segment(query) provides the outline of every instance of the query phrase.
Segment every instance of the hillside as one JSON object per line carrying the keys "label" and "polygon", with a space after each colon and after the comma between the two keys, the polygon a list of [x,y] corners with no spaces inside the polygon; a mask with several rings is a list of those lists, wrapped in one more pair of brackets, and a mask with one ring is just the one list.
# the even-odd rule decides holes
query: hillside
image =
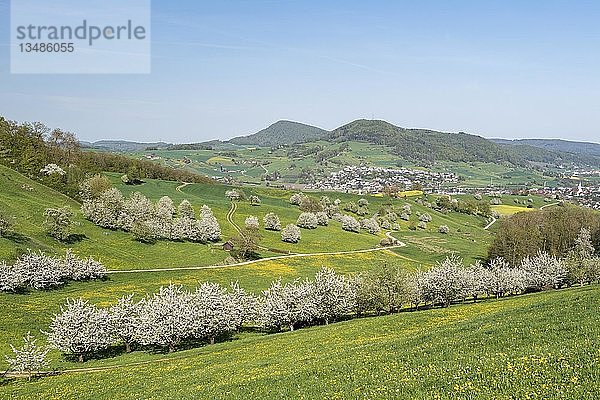
{"label": "hillside", "polygon": [[132,399],[151,393],[156,398],[198,399],[349,398],[456,399],[523,398],[597,399],[600,395],[600,367],[597,349],[600,327],[596,311],[600,305],[600,287],[594,286],[538,294],[418,312],[408,312],[384,317],[359,319],[282,334],[241,336],[236,340],[159,357],[162,361],[152,361],[152,354],[132,354],[105,361],[116,367],[94,372],[69,373],[32,382],[23,380],[0,387],[0,395],[14,399],[53,398],[58,392],[63,399],[86,398],[92,392],[97,399]]}
{"label": "hillside", "polygon": [[489,139],[499,144],[518,146],[524,146],[540,148],[551,151],[566,152],[570,153],[600,157],[600,144],[589,142],[580,142],[557,139],[516,139],[512,140],[500,139]]}
{"label": "hillside", "polygon": [[164,142],[144,143],[121,140],[102,140],[94,142],[81,142],[81,147],[114,152],[123,152],[142,151],[148,148],[155,148],[160,149],[169,147],[172,144]]}
{"label": "hillside", "polygon": [[568,163],[583,165],[600,166],[600,156],[592,151],[579,151],[582,144],[570,145],[563,143],[559,145],[551,145],[543,141],[539,142],[524,141],[517,146],[512,142],[489,140],[483,137],[462,132],[450,133],[424,129],[411,129],[399,127],[385,121],[360,119],[349,123],[330,132],[303,124],[281,121],[253,135],[232,139],[230,143],[268,147],[273,147],[301,143],[309,143],[321,140],[332,142],[362,142],[390,147],[394,155],[418,164],[430,165],[439,161],[462,162],[479,162],[529,167],[533,163],[557,165]]}
{"label": "hillside", "polygon": [[398,127],[384,121],[370,120],[357,120],[334,130],[329,136],[331,140],[339,141],[356,140],[394,147],[396,154],[409,160],[431,162],[438,160],[472,162],[478,161],[483,162],[494,162],[498,163],[509,162],[516,164],[522,163],[522,159],[502,151],[501,147],[481,137],[462,133],[455,134],[419,129],[407,129]]}
{"label": "hillside", "polygon": [[[209,246],[196,243],[159,241],[150,245],[135,241],[129,233],[99,228],[83,218],[80,212],[80,204],[54,190],[29,179],[13,170],[0,166],[0,212],[14,218],[16,237],[0,238],[0,260],[10,260],[29,249],[61,254],[68,248],[72,248],[77,254],[90,255],[102,261],[109,269],[122,270],[216,265],[222,263],[228,255],[219,245]],[[430,265],[444,258],[452,251],[464,251],[466,260],[484,257],[486,248],[491,240],[491,235],[482,229],[486,223],[484,218],[455,213],[443,214],[410,202],[415,212],[412,221],[401,221],[402,234],[398,238],[412,245],[398,251],[408,258],[408,262],[413,268],[423,264]],[[261,245],[266,247],[259,251],[261,257],[276,256],[287,253],[311,253],[360,250],[377,247],[384,234],[353,233],[341,230],[339,221],[330,221],[328,226],[312,230],[302,230],[302,240],[297,244],[283,243],[279,232],[261,231]],[[176,204],[187,198],[198,211],[204,203],[211,207],[220,224],[224,241],[234,236],[238,233],[226,217],[232,206],[224,194],[230,187],[214,184],[194,184],[181,187],[179,183],[149,179],[144,185],[132,186],[123,184],[118,175],[110,175],[114,185],[126,196],[135,191],[141,192],[154,202],[164,195],[170,196]],[[239,226],[243,226],[247,216],[254,215],[261,221],[267,213],[274,212],[280,216],[283,225],[295,223],[301,211],[288,202],[291,192],[257,187],[244,189],[247,195],[257,195],[263,201],[260,207],[251,206],[248,202],[239,202],[231,219]],[[82,240],[67,244],[62,244],[48,236],[43,230],[44,210],[49,207],[60,207],[69,205],[76,213],[74,233],[82,235]],[[408,224],[417,222],[416,211],[430,213],[434,219],[427,229],[416,232],[408,231]],[[387,203],[389,199],[378,197],[369,197],[370,207],[374,212]],[[339,197],[344,203],[358,200],[360,196],[336,193],[328,193],[332,199]],[[454,233],[450,235],[442,235],[437,232],[440,225],[448,225]],[[393,201],[396,207],[401,207],[406,200],[398,199]],[[473,235],[478,235],[477,246],[473,246]],[[393,259],[397,254],[391,252],[386,256]],[[329,260],[320,260],[324,266]]]}
{"label": "hillside", "polygon": [[248,136],[231,139],[229,142],[240,145],[255,145],[265,147],[275,147],[281,145],[288,145],[297,143],[301,143],[313,141],[326,137],[328,132],[320,128],[296,122],[288,121],[278,121],[270,126],[254,134]]}

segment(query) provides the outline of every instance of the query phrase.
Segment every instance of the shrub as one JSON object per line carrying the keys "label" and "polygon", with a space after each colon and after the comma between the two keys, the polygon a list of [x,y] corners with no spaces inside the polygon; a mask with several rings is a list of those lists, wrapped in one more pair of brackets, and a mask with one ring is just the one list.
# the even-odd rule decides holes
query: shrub
{"label": "shrub", "polygon": [[248,229],[259,229],[259,221],[257,217],[255,216],[248,216],[245,220],[245,227]]}
{"label": "shrub", "polygon": [[0,212],[0,237],[3,237],[7,235],[11,232],[13,224],[12,219],[8,216]]}
{"label": "shrub", "polygon": [[316,215],[318,225],[323,226],[327,226],[329,222],[329,217],[327,213],[323,212],[318,212],[314,215]]}
{"label": "shrub", "polygon": [[297,226],[298,226],[305,229],[316,229],[318,225],[318,221],[317,217],[314,213],[308,212],[304,212],[298,217],[297,222]]}
{"label": "shrub", "polygon": [[409,214],[404,212],[404,213],[401,214],[400,218],[403,220],[408,221],[410,220],[410,216]]}
{"label": "shrub", "polygon": [[18,349],[11,345],[10,346],[14,354],[14,358],[6,357],[6,360],[9,365],[9,370],[27,374],[29,380],[33,374],[34,375],[44,368],[48,366],[48,362],[46,360],[46,356],[49,350],[47,347],[40,347],[36,344],[37,340],[28,332],[26,336],[23,337],[24,345]]}
{"label": "shrub", "polygon": [[314,199],[314,198],[306,196],[303,196],[301,201],[299,205],[299,207],[301,211],[314,213],[322,211],[324,209],[321,203]]}
{"label": "shrub", "polygon": [[363,219],[360,221],[360,225],[362,229],[372,234],[376,234],[380,232],[381,228],[377,222],[374,218],[369,218],[367,219]]}
{"label": "shrub", "polygon": [[60,241],[65,241],[71,236],[71,228],[73,224],[73,213],[69,207],[67,206],[58,209],[52,208],[45,209],[44,216],[45,216],[44,227],[49,235]]}
{"label": "shrub", "polygon": [[61,307],[61,314],[55,314],[50,325],[48,334],[48,341],[55,348],[65,353],[70,353],[78,356],[79,362],[83,362],[86,355],[105,349],[111,345],[114,341],[111,330],[109,314],[107,310],[99,309],[83,300],[80,299],[76,300],[68,300],[65,306]]}
{"label": "shrub", "polygon": [[301,204],[302,200],[305,196],[303,193],[296,193],[292,195],[289,200],[290,204],[299,206]]}
{"label": "shrub", "polygon": [[438,230],[440,234],[448,234],[450,230],[448,226],[446,225],[441,225]]}
{"label": "shrub", "polygon": [[292,243],[297,243],[299,242],[301,238],[301,234],[300,230],[296,225],[290,224],[285,227],[281,233],[281,235],[282,241]]}
{"label": "shrub", "polygon": [[381,239],[379,244],[383,247],[391,246],[392,244],[392,242],[386,237]]}
{"label": "shrub", "polygon": [[[423,230],[427,228],[427,223],[423,221],[422,221],[416,226],[420,229],[424,229]],[[410,230],[410,227],[409,228]]]}
{"label": "shrub", "polygon": [[260,198],[259,197],[255,195],[251,195],[249,199],[251,205],[254,206],[260,206],[262,202]]}
{"label": "shrub", "polygon": [[426,213],[419,215],[419,221],[427,223],[432,221],[432,218],[430,214]]}
{"label": "shrub", "polygon": [[264,226],[266,230],[279,231],[281,230],[282,226],[279,218],[276,214],[272,213],[267,213],[269,214],[266,214],[263,220]]}
{"label": "shrub", "polygon": [[354,232],[359,232],[360,230],[360,224],[356,219],[352,217],[347,215],[343,215],[340,219],[342,229],[347,231]]}

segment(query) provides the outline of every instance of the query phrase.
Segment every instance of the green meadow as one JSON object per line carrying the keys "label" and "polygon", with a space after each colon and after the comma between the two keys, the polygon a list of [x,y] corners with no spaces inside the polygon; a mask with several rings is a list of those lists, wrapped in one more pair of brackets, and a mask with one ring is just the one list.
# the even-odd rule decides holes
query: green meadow
{"label": "green meadow", "polygon": [[73,372],[29,382],[25,380],[6,382],[0,389],[0,396],[13,399],[76,399],[85,398],[108,399],[200,399],[345,398],[364,399],[381,398],[428,399],[597,399],[600,395],[600,355],[599,351],[600,323],[597,311],[600,306],[600,287],[592,286],[454,306],[446,308],[351,320],[330,325],[271,335],[242,334],[230,341],[167,355],[153,355],[137,352],[101,363],[96,361],[86,363],[85,367],[104,366],[108,369],[91,372]]}

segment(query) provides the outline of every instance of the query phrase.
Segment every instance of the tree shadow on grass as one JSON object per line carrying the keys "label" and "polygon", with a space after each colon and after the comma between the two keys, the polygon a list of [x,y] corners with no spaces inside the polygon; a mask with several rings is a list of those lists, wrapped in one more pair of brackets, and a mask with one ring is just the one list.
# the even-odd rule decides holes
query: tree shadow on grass
{"label": "tree shadow on grass", "polygon": [[86,239],[88,237],[84,234],[71,234],[62,242],[65,244],[75,244],[80,242]]}
{"label": "tree shadow on grass", "polygon": [[17,244],[22,244],[26,243],[30,241],[29,237],[20,233],[10,231],[1,236]]}

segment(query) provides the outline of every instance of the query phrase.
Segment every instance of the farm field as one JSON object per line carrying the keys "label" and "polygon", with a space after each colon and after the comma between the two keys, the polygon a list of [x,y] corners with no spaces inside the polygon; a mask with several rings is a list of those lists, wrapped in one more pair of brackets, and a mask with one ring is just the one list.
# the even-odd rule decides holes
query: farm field
{"label": "farm field", "polygon": [[[168,355],[149,355],[139,352],[109,360],[103,365],[115,367],[93,372],[68,373],[31,382],[20,380],[0,387],[0,396],[13,399],[51,398],[76,399],[87,397],[92,392],[97,399],[170,398],[211,399],[254,398],[386,398],[463,399],[516,398],[596,399],[600,394],[600,360],[598,349],[600,338],[600,322],[597,311],[600,306],[600,287],[592,286],[454,306],[446,308],[359,319],[285,333],[269,335],[243,334],[231,341]],[[153,358],[156,362],[134,365]],[[99,365],[95,361],[85,364],[90,366]]]}
{"label": "farm field", "polygon": [[[177,242],[159,241],[153,244],[145,244],[135,241],[129,233],[99,228],[83,218],[79,210],[80,204],[5,167],[0,167],[0,181],[3,189],[0,195],[0,205],[16,222],[15,230],[20,235],[10,238],[0,238],[0,259],[9,260],[28,249],[60,254],[70,247],[81,256],[92,256],[100,260],[110,269],[139,269],[219,265],[227,256],[220,246]],[[370,212],[377,212],[380,207],[391,204],[397,207],[409,204],[414,211],[410,221],[400,221],[401,231],[393,234],[399,239],[426,237],[434,238],[433,243],[437,243],[437,250],[418,256],[417,264],[429,264],[444,258],[447,253],[470,250],[464,254],[467,259],[483,256],[492,236],[482,229],[486,224],[485,218],[456,213],[444,214],[414,203],[417,198],[395,199],[372,196],[367,196]],[[290,253],[312,253],[361,250],[376,247],[385,234],[352,233],[343,231],[337,221],[330,221],[329,226],[311,230],[302,230],[302,240],[297,244],[282,243],[279,232],[261,230],[261,246],[276,251],[260,250],[260,257],[266,257]],[[236,235],[236,230],[225,218],[232,205],[223,194],[229,187],[221,185],[199,184],[183,186],[175,182],[150,180],[142,185],[130,186],[123,184],[117,175],[109,175],[115,186],[127,196],[134,191],[139,191],[154,201],[165,195],[170,196],[176,204],[184,199],[189,199],[197,210],[204,204],[210,206],[220,223],[224,241]],[[289,204],[290,191],[256,187],[245,187],[246,196],[257,195],[262,199],[262,206],[255,207],[246,202],[240,202],[233,217],[235,224],[242,227],[247,216],[256,215],[261,222],[265,214],[275,211],[280,217],[283,225],[295,222],[301,211]],[[74,232],[85,236],[82,240],[74,243],[62,244],[48,236],[42,227],[44,220],[43,213],[45,208],[67,205],[76,213]],[[433,220],[426,229],[416,232],[408,230],[410,223],[415,224],[417,212],[432,214]],[[359,196],[341,193],[321,193],[333,199],[338,198],[344,203],[359,200]],[[451,235],[441,235],[438,231],[440,224],[449,226]],[[411,255],[409,247],[396,250],[399,254]]]}
{"label": "farm field", "polygon": [[[94,390],[100,398],[134,398],[142,393],[181,398],[230,398],[315,397],[319,393],[335,399],[353,392],[357,398],[389,397],[448,398],[485,398],[492,386],[498,394],[513,391],[525,395],[535,382],[555,381],[536,394],[576,393],[577,388],[594,378],[592,370],[569,370],[570,376],[555,373],[554,367],[567,360],[570,366],[582,361],[594,364],[576,345],[583,340],[594,341],[597,336],[589,316],[599,289],[595,287],[531,295],[476,304],[457,305],[445,310],[428,310],[374,318],[364,318],[282,334],[267,334],[248,329],[235,335],[230,341],[170,354],[145,351],[97,357],[86,361],[84,368],[110,368],[93,373],[94,383],[84,389],[81,383],[90,379],[87,372],[67,374],[29,382],[19,380],[0,386],[0,398],[80,398],[84,390]],[[234,281],[257,295],[281,276],[283,283],[311,277],[324,265],[348,276],[382,266],[397,266],[406,271],[425,270],[455,253],[469,263],[485,259],[494,233],[482,228],[489,222],[482,217],[453,212],[441,213],[416,202],[435,202],[437,195],[422,195],[396,199],[378,196],[365,196],[371,214],[390,204],[398,209],[409,203],[413,212],[410,221],[399,220],[400,230],[374,234],[344,232],[337,221],[315,230],[302,230],[302,240],[297,244],[282,243],[278,232],[262,231],[260,259],[248,264],[210,267],[221,263],[228,254],[220,246],[160,241],[153,244],[136,243],[129,233],[102,229],[83,219],[76,202],[9,169],[0,166],[0,206],[15,218],[16,237],[0,238],[0,258],[8,260],[29,248],[59,255],[71,247],[77,254],[99,258],[110,269],[107,281],[72,282],[58,289],[17,294],[0,293],[0,306],[5,310],[0,321],[0,354],[10,354],[10,344],[16,344],[30,330],[45,344],[43,332],[68,298],[82,298],[101,307],[108,307],[120,297],[132,293],[139,299],[171,283],[190,289],[206,281],[227,286]],[[203,203],[211,207],[221,226],[224,240],[237,234],[235,226],[226,219],[233,205],[224,195],[229,185],[193,184],[151,180],[136,186],[124,185],[118,174],[107,174],[114,186],[127,195],[137,190],[154,201],[167,194],[176,203],[188,198],[197,211]],[[260,207],[245,201],[237,202],[231,221],[241,228],[247,215],[256,215],[261,222],[267,212],[276,212],[284,225],[295,222],[301,210],[289,203],[290,191],[245,185],[244,195],[261,197]],[[63,245],[48,236],[43,229],[43,209],[67,204],[77,213],[75,232],[85,235],[82,241]],[[585,319],[583,328],[560,348],[540,336],[551,322],[578,316]],[[516,211],[538,209],[547,203],[540,197],[504,196],[502,208]],[[47,355],[51,369],[65,370],[83,367],[54,349]],[[379,241],[390,234],[402,242],[402,247],[379,248]],[[342,193],[319,193],[332,199],[339,198],[344,205],[361,197]],[[417,213],[429,213],[433,218],[425,229],[416,229]],[[521,386],[514,386],[516,366],[530,367]],[[452,365],[461,367],[451,379],[443,379],[440,372]],[[565,316],[558,302],[572,303],[578,314]],[[144,376],[159,386],[158,376],[164,376],[160,387],[144,387]],[[523,315],[534,312],[536,320],[525,327]],[[441,225],[449,227],[448,235],[438,232]],[[506,351],[506,343],[518,342],[517,346]],[[309,256],[286,258],[285,253]],[[179,384],[192,379],[195,385]],[[471,349],[476,342],[483,348]],[[244,372],[235,374],[236,365]],[[576,323],[569,319],[563,326]],[[472,196],[455,196],[465,200]]]}
{"label": "farm field", "polygon": [[[337,152],[341,144],[324,141],[317,141],[302,144],[303,149],[320,149],[306,156],[294,155],[290,148],[273,149],[224,143],[218,145],[212,150],[149,150],[130,153],[134,157],[141,158],[152,155],[160,158],[156,162],[176,168],[181,168],[219,178],[233,178],[240,182],[262,184],[265,174],[277,171],[282,177],[274,184],[293,183],[301,183],[300,174],[304,167],[313,171],[318,179],[323,179],[333,172],[338,171],[346,166],[359,165],[388,168],[403,167],[419,169],[423,168],[394,154],[393,148],[381,145],[353,141],[345,142],[346,147],[336,155],[321,161],[314,156],[319,152]],[[429,170],[436,172],[453,172],[461,177],[458,187],[487,187],[491,184],[497,187],[541,187],[545,184],[554,187],[559,183],[554,177],[546,176],[536,171],[519,167],[480,162],[466,163],[438,161]]]}

